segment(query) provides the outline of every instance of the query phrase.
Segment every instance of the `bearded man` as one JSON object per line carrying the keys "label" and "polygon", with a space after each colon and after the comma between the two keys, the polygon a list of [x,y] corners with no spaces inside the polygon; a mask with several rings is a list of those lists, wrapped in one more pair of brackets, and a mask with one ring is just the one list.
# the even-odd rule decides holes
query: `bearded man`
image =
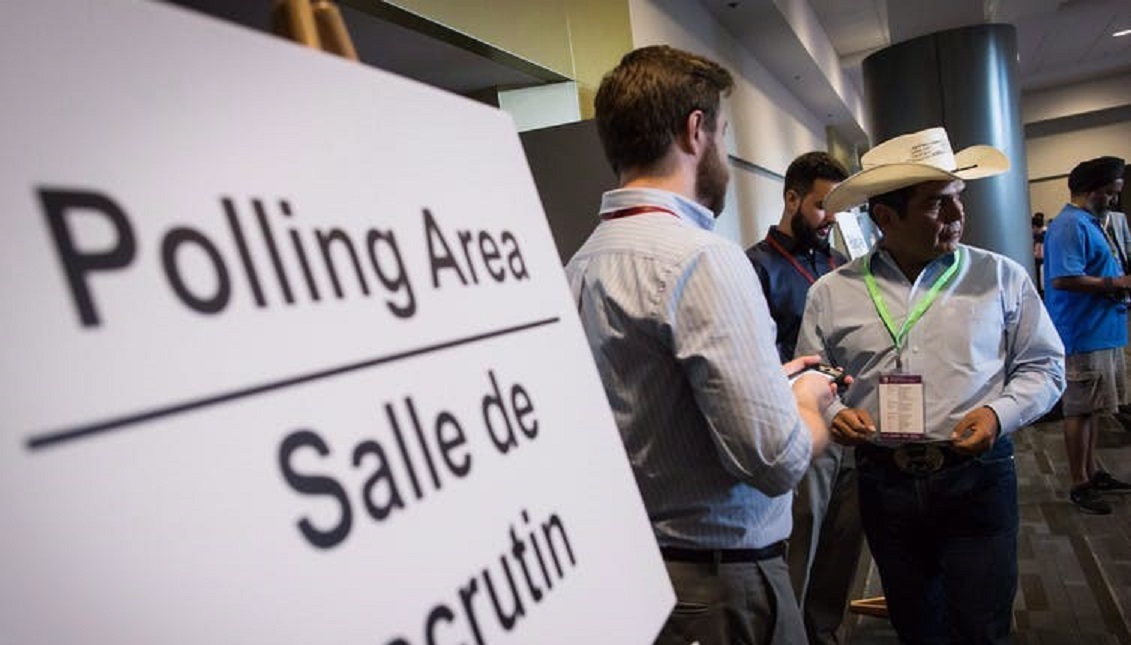
{"label": "bearded man", "polygon": [[782,362],[792,360],[808,290],[816,279],[848,261],[844,255],[830,246],[830,234],[835,223],[835,213],[824,209],[824,197],[849,174],[842,164],[825,152],[816,151],[806,153],[793,160],[785,174],[783,190],[784,207],[779,223],[770,227],[766,237],[745,251],[754,266],[777,329],[775,342]]}
{"label": "bearded man", "polygon": [[[830,645],[840,642],[839,633],[863,542],[857,497],[855,464],[851,451],[831,443],[823,454],[813,459],[793,498],[793,530],[789,541],[788,560],[793,588],[800,606],[810,645]],[[824,208],[825,196],[849,175],[842,164],[825,152],[815,151],[800,155],[790,164],[784,176],[782,217],[777,225],[770,228],[766,238],[746,250],[777,326],[776,345],[782,361],[792,360],[809,287],[821,276],[846,263],[847,259],[830,245],[830,234],[835,222],[835,212]]]}
{"label": "bearded man", "polygon": [[773,343],[773,324],[761,293],[748,287],[756,278],[740,246],[711,231],[723,207],[728,179],[724,140],[727,122],[721,99],[732,88],[732,76],[714,61],[662,45],[631,51],[602,81],[595,100],[596,121],[603,146],[621,186],[603,195],[598,226],[567,266],[567,274],[593,356],[678,600],[657,643],[716,645],[804,642],[805,638],[784,558],[784,541],[791,531],[790,493],[828,437],[821,414],[833,397],[828,381],[819,376],[801,377],[790,386]]}
{"label": "bearded man", "polygon": [[1066,348],[1067,386],[1062,401],[1066,450],[1072,482],[1068,498],[1081,512],[1109,515],[1113,507],[1100,496],[1105,493],[1127,493],[1131,485],[1100,468],[1096,452],[1100,414],[1116,412],[1126,401],[1123,348],[1127,343],[1127,313],[1131,276],[1125,275],[1118,241],[1105,231],[1104,222],[1123,189],[1124,159],[1106,156],[1084,161],[1073,168],[1067,181],[1071,199],[1049,226],[1045,244],[1046,305]]}

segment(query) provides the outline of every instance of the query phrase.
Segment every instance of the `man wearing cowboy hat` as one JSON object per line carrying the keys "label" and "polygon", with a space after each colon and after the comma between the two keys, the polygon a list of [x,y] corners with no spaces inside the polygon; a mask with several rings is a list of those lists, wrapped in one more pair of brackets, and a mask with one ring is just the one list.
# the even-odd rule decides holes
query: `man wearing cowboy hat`
{"label": "man wearing cowboy hat", "polygon": [[1104,232],[1103,219],[1123,187],[1124,160],[1114,157],[1099,157],[1079,164],[1071,171],[1068,181],[1071,200],[1049,226],[1045,241],[1046,303],[1067,350],[1068,385],[1062,401],[1066,450],[1072,479],[1070,499],[1081,511],[1096,514],[1110,514],[1111,506],[1099,496],[1105,492],[1126,492],[1131,486],[1098,468],[1094,452],[1098,435],[1097,414],[1116,412],[1125,399],[1123,346],[1127,343],[1127,291],[1131,286],[1131,277],[1124,275],[1118,242]]}
{"label": "man wearing cowboy hat", "polygon": [[1026,271],[1007,257],[959,243],[965,218],[960,196],[966,181],[1006,172],[1010,164],[1002,152],[989,146],[974,146],[953,154],[945,129],[933,128],[884,141],[862,157],[863,170],[845,180],[825,198],[826,209],[837,211],[865,202],[884,237],[873,252],[820,279],[810,291],[797,346],[798,353],[818,353],[856,378],[826,413],[835,442],[856,446],[862,526],[881,576],[891,622],[904,642],[1008,643],[1016,580],[1017,490],[1011,434],[1051,408],[1064,386],[1063,347]]}

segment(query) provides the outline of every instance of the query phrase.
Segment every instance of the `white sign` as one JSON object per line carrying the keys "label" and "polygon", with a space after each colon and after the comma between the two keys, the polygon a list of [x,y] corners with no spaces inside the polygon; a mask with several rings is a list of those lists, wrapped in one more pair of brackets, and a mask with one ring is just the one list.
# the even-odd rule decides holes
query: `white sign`
{"label": "white sign", "polygon": [[646,643],[654,638],[674,599],[584,339],[514,127],[502,112],[337,58],[156,3],[49,1],[7,7],[0,57],[5,116],[0,122],[0,298],[4,302],[0,450],[0,643],[313,643]]}
{"label": "white sign", "polygon": [[868,239],[863,230],[860,223],[862,217],[867,218],[866,214],[859,214],[856,210],[837,212],[835,217],[846,247],[849,258],[854,259],[867,254],[876,241],[875,239]]}

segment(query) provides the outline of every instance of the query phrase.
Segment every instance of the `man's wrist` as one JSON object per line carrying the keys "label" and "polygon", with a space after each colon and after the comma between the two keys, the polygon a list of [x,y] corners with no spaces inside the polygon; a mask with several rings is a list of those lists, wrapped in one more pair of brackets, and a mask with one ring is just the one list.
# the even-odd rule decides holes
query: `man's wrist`
{"label": "man's wrist", "polygon": [[1109,276],[1103,276],[1102,280],[1105,290],[1111,291],[1115,290],[1113,277]]}
{"label": "man's wrist", "polygon": [[992,416],[994,427],[990,442],[991,447],[1003,434],[1005,429],[1000,415],[993,405],[987,404],[982,406],[982,408],[988,410]]}
{"label": "man's wrist", "polygon": [[992,406],[988,405],[982,406],[989,411],[993,416],[995,424],[994,439],[998,438],[1002,431],[1002,426],[1000,418],[997,413],[997,412]]}

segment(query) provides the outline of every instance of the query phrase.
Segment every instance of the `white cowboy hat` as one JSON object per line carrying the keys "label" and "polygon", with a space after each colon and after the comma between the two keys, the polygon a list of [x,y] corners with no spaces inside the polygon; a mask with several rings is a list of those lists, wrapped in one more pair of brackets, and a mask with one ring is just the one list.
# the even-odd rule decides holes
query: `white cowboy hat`
{"label": "white cowboy hat", "polygon": [[1011,167],[1009,160],[1002,151],[987,145],[973,145],[954,154],[946,130],[940,126],[896,137],[879,144],[864,154],[861,159],[863,169],[840,183],[824,199],[825,211],[838,212],[865,202],[871,197],[927,181],[973,180],[1003,173]]}

